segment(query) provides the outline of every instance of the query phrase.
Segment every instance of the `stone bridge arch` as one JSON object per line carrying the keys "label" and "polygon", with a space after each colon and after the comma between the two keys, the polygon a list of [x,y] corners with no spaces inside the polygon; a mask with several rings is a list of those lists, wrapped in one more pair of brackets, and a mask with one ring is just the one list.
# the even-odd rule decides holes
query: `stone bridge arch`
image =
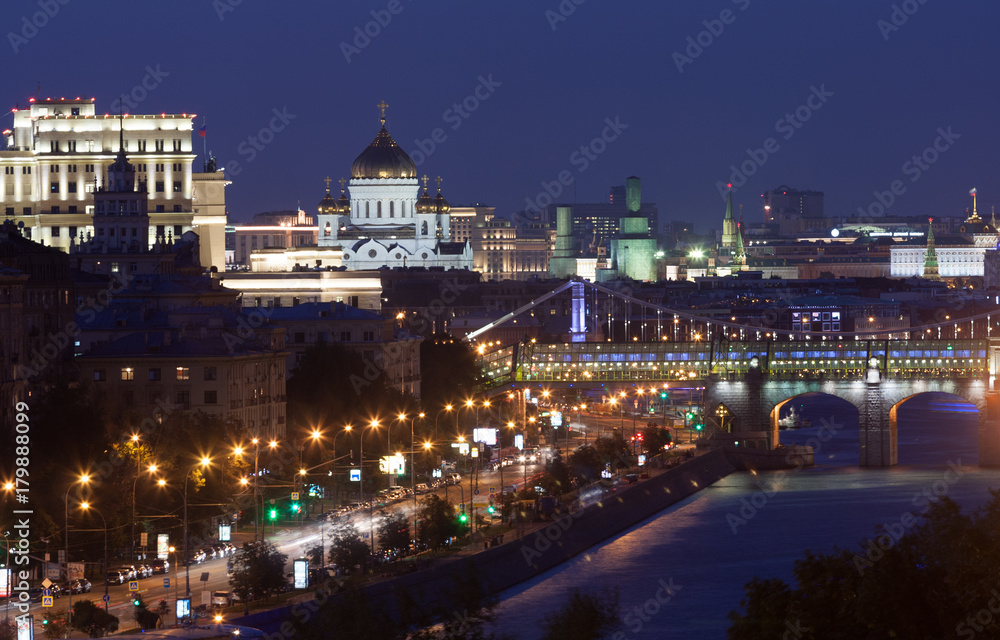
{"label": "stone bridge arch", "polygon": [[764,374],[747,376],[744,381],[711,380],[706,383],[705,394],[706,418],[718,405],[725,405],[732,413],[730,430],[726,433],[716,433],[713,438],[751,448],[774,448],[780,444],[778,410],[783,404],[805,393],[823,393],[846,400],[859,410],[859,460],[861,466],[892,466],[898,464],[898,447],[896,409],[907,399],[925,392],[943,392],[961,398],[979,409],[979,452],[980,466],[1000,466],[1000,395],[990,390],[986,379],[884,379],[873,369],[866,380],[773,380]]}

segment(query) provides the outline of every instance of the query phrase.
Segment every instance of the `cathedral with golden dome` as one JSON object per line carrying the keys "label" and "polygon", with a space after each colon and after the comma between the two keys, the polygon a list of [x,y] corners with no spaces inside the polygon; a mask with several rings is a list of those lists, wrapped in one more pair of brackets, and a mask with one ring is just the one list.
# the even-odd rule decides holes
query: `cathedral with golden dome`
{"label": "cathedral with golden dome", "polygon": [[340,248],[342,252],[342,265],[350,270],[374,270],[384,267],[433,267],[471,269],[473,265],[473,253],[469,242],[452,242],[449,222],[450,205],[441,193],[441,177],[436,179],[437,193],[433,198],[428,190],[428,177],[418,178],[416,165],[406,152],[401,149],[386,129],[386,105],[384,101],[379,104],[381,126],[374,139],[351,164],[349,182],[342,179],[340,197],[335,199],[328,189],[319,204],[317,220],[319,248]]}

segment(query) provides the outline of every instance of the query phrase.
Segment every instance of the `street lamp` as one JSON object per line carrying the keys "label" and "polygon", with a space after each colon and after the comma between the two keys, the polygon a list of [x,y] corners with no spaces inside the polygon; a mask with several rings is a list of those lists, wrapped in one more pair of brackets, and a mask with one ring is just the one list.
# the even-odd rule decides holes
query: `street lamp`
{"label": "street lamp", "polygon": [[333,452],[334,464],[333,468],[334,480],[334,501],[335,505],[339,504],[338,497],[338,489],[337,466],[336,462],[337,458],[337,449],[336,451],[337,438],[344,433],[350,433],[353,428],[351,425],[346,425],[343,429],[334,435],[333,444]]}
{"label": "street lamp", "polygon": [[[68,539],[68,526],[69,504],[68,499],[69,493],[76,483],[72,483],[67,490],[64,501],[65,503],[65,510],[64,514],[65,522],[64,551],[66,566],[66,579],[68,583],[70,579],[68,548],[69,550]],[[72,589],[70,589],[68,604],[66,633],[65,638],[69,638],[69,631],[72,626]],[[79,478],[79,484],[86,485],[90,480],[89,475],[85,474]]]}
{"label": "street lamp", "polygon": [[[359,460],[359,494],[362,505],[364,501],[363,495],[364,487],[364,469],[363,446],[365,432],[379,427],[379,419],[373,419],[369,426],[363,428],[360,435]],[[370,527],[370,533],[371,553],[374,558],[374,527],[373,522],[372,503],[369,504]]]}
{"label": "street lamp", "polygon": [[[85,501],[79,506],[85,511],[91,510],[101,518],[104,529],[104,569],[103,573],[107,576],[108,564],[108,530],[106,520],[101,512]],[[105,577],[105,596],[104,600],[106,613],[108,612],[109,603],[108,590],[108,581]],[[72,594],[72,583],[69,587],[70,594]]]}
{"label": "street lamp", "polygon": [[[206,467],[210,465],[211,459],[207,457],[203,457],[200,461],[189,468],[184,478],[184,486],[183,495],[179,490],[178,493],[182,495],[183,501],[184,546],[186,577],[185,575],[186,587],[186,597],[190,598],[191,593],[190,588],[190,564],[189,539],[188,500],[188,481],[192,473],[199,467]],[[166,480],[160,479],[157,484],[161,487],[168,487]]]}
{"label": "street lamp", "polygon": [[[131,560],[135,562],[135,548],[136,500],[136,496],[137,482],[140,476],[139,468],[133,483],[132,501],[131,534],[131,542],[130,546],[131,550]],[[158,468],[156,464],[150,464],[147,470],[150,473],[155,473]],[[133,442],[139,437],[137,436],[133,436]]]}
{"label": "street lamp", "polygon": [[438,434],[438,421],[440,416],[442,412],[450,412],[453,408],[453,404],[447,404],[444,408],[437,412],[435,419],[435,430],[434,437],[437,438]]}
{"label": "street lamp", "polygon": [[[411,492],[413,499],[413,550],[416,551],[417,525],[417,502],[415,490],[415,478],[414,455],[415,444],[414,431],[414,425],[416,417],[411,420],[411,436],[410,459]],[[417,415],[421,420],[425,418],[425,413],[422,412]]]}

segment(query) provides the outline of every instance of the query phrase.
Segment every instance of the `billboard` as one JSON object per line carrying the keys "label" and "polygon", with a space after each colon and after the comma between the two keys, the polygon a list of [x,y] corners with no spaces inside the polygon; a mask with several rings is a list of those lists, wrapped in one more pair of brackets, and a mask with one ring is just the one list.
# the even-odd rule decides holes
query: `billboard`
{"label": "billboard", "polygon": [[10,596],[11,586],[11,569],[5,569],[0,569],[0,598],[7,598]]}
{"label": "billboard", "polygon": [[169,554],[169,538],[168,534],[157,534],[157,559],[167,559]]}
{"label": "billboard", "polygon": [[294,587],[296,589],[304,589],[308,587],[309,564],[307,560],[295,560],[293,565]]}
{"label": "billboard", "polygon": [[497,442],[497,428],[474,428],[474,442],[483,443],[490,446],[496,446]]}
{"label": "billboard", "polygon": [[514,440],[515,447],[520,450],[524,450],[524,436],[521,434],[516,434]]}
{"label": "billboard", "polygon": [[563,420],[562,413],[558,411],[555,411],[550,413],[550,423],[553,428],[557,428],[563,424]]}
{"label": "billboard", "polygon": [[398,453],[391,456],[383,456],[380,460],[379,466],[380,472],[388,474],[402,475],[405,474],[405,459],[403,455]]}

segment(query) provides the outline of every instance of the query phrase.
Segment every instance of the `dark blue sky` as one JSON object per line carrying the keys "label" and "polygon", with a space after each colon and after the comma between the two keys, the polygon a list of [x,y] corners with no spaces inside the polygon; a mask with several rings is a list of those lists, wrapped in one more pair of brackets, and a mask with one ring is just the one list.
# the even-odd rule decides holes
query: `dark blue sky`
{"label": "dark blue sky", "polygon": [[[731,165],[750,162],[755,173],[734,194],[748,221],[761,219],[760,193],[782,184],[825,191],[828,215],[849,214],[870,204],[897,179],[906,188],[888,212],[903,215],[958,215],[969,205],[968,189],[978,187],[981,213],[1000,198],[993,178],[1000,172],[996,135],[998,90],[993,77],[1000,51],[1000,5],[979,3],[908,0],[894,5],[914,11],[897,30],[883,33],[878,21],[891,24],[893,1],[847,0],[831,3],[736,0],[699,1],[513,0],[492,3],[418,0],[328,2],[233,0],[184,0],[162,3],[91,0],[8,0],[5,5],[4,83],[8,105],[24,104],[41,82],[41,96],[95,96],[100,112],[141,83],[150,66],[168,74],[132,112],[194,112],[208,118],[208,145],[221,164],[240,164],[227,195],[232,219],[243,220],[260,211],[294,207],[298,200],[310,212],[323,194],[323,177],[347,177],[351,162],[378,132],[378,101],[389,102],[389,132],[408,153],[440,127],[437,147],[418,169],[443,179],[444,194],[454,204],[485,202],[505,216],[522,209],[565,170],[574,181],[557,200],[606,201],[609,186],[635,174],[643,178],[644,200],[658,202],[662,219],[692,219],[703,229],[721,220],[724,205],[716,184],[730,180]],[[675,56],[728,9],[720,34],[679,72]],[[296,116],[250,161],[248,140],[273,120],[275,108]],[[12,44],[12,35],[47,1],[60,8],[36,36]],[[392,19],[347,61],[341,43],[354,44],[356,30],[373,21],[372,10]],[[944,150],[918,173],[903,164],[935,143],[939,127],[960,136],[937,144]],[[776,123],[806,103],[814,87],[833,94],[799,112],[809,118],[799,129]],[[449,109],[473,95],[482,78],[494,82],[476,110],[464,117]],[[749,161],[746,150],[763,147],[773,137],[767,161]],[[590,159],[577,151],[603,134],[613,141],[593,144]],[[628,127],[615,132],[605,122],[616,119]],[[556,22],[561,6],[569,16]]]}

